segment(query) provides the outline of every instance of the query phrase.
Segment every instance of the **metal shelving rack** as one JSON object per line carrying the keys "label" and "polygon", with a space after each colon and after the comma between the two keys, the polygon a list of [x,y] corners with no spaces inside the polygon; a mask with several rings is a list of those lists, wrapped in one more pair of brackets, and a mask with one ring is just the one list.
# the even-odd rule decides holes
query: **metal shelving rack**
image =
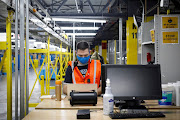
{"label": "metal shelving rack", "polygon": [[[155,15],[155,62],[156,64],[160,64],[161,66],[162,83],[174,82],[180,80],[180,73],[179,75],[180,67],[180,46],[179,42],[175,44],[171,43],[163,43],[162,31],[163,32],[167,32],[178,31],[178,41],[180,41],[180,24],[180,15]],[[162,29],[162,17],[178,17],[178,28]]]}
{"label": "metal shelving rack", "polygon": [[141,44],[141,50],[142,48],[141,57],[141,64],[148,64],[147,61],[147,53],[150,53],[151,55],[152,60],[154,59],[155,55],[155,53],[154,42],[152,42],[150,34],[150,30],[153,29],[154,29],[154,20],[150,20],[152,21],[146,22],[144,24],[142,37]]}

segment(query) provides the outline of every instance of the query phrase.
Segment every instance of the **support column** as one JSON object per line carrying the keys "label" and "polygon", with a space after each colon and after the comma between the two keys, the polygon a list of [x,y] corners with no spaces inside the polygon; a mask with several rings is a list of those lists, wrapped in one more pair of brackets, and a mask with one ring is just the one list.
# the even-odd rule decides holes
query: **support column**
{"label": "support column", "polygon": [[50,93],[50,47],[49,49],[50,45],[50,34],[48,37],[48,68],[47,72],[48,72],[47,78],[48,82],[48,96]]}
{"label": "support column", "polygon": [[29,99],[28,101],[29,95],[29,0],[26,0],[26,97],[25,95],[26,99],[26,109],[25,107],[26,111],[26,116],[29,112]]}
{"label": "support column", "polygon": [[102,56],[104,59],[104,63],[107,64],[107,40],[102,40]]}
{"label": "support column", "polygon": [[[45,58],[46,58],[45,62],[46,70],[45,74],[46,84],[46,95],[48,95],[48,65],[47,67],[48,61],[48,53],[45,53]],[[48,50],[48,45],[46,45],[46,49]]]}
{"label": "support column", "polygon": [[134,24],[134,22],[133,17],[128,17],[128,21],[127,19],[126,23],[127,37],[126,35],[127,39],[127,43],[126,44],[127,48],[126,46],[127,50],[126,48],[127,54],[127,64],[135,64],[139,63],[137,61],[138,58],[136,57],[138,56],[137,51],[137,45],[138,47],[137,42],[137,28]]}
{"label": "support column", "polygon": [[120,64],[122,64],[122,56],[123,58],[122,53],[122,18],[119,18],[119,54],[120,60]]}
{"label": "support column", "polygon": [[15,8],[16,6],[15,11],[15,120],[18,120],[18,1],[20,0],[16,0],[15,3]]}
{"label": "support column", "polygon": [[7,53],[6,51],[7,59],[7,69],[6,67],[7,71],[7,120],[12,120],[12,57],[11,42],[11,23],[13,16],[13,12],[12,10],[8,10],[8,17],[6,19],[6,35],[7,47],[6,49]]}
{"label": "support column", "polygon": [[61,41],[60,48],[61,49],[60,56],[60,78],[61,82],[63,78],[62,75],[63,77],[62,68],[63,70],[62,57],[63,57],[62,54],[62,43]]}
{"label": "support column", "polygon": [[117,48],[116,44],[116,40],[114,40],[114,64],[116,64],[116,50],[117,52],[116,48]]}
{"label": "support column", "polygon": [[[76,48],[75,43],[75,29],[73,29],[73,57],[73,61],[75,61],[75,46]],[[73,23],[73,28],[75,27],[75,23]]]}
{"label": "support column", "polygon": [[25,115],[24,112],[25,112],[24,103],[24,91],[25,91],[24,87],[25,83],[24,85],[25,77],[24,73],[25,75],[24,67],[24,0],[20,0],[20,19],[21,17],[20,22],[20,64],[21,62],[20,67],[20,104],[21,102],[20,107],[20,119],[23,119]]}

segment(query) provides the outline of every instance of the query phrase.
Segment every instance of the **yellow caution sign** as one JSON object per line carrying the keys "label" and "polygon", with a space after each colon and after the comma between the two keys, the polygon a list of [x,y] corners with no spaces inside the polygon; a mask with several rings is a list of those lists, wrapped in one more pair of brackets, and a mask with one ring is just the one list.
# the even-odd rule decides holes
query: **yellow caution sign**
{"label": "yellow caution sign", "polygon": [[172,28],[178,28],[178,17],[162,17],[162,27],[163,29]]}
{"label": "yellow caution sign", "polygon": [[178,31],[173,31],[175,32],[164,32],[162,33],[163,37],[163,43],[179,43],[178,36]]}
{"label": "yellow caution sign", "polygon": [[155,42],[155,30],[153,28],[151,31],[150,29],[151,38],[152,42]]}

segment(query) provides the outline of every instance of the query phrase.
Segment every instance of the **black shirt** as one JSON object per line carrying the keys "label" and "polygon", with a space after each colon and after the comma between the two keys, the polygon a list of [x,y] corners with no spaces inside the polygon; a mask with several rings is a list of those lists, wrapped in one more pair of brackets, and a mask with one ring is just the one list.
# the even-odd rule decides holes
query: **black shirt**
{"label": "black shirt", "polygon": [[[64,82],[67,83],[73,83],[72,80],[72,69],[70,65],[69,65],[66,71],[65,79]],[[84,78],[88,69],[88,63],[87,65],[81,66],[77,66],[83,76]]]}

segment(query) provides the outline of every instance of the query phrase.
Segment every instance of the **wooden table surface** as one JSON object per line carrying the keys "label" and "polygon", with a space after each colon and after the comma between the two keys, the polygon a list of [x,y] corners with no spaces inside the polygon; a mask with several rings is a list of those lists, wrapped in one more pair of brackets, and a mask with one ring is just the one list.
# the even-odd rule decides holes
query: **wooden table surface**
{"label": "wooden table surface", "polygon": [[[62,109],[66,110],[73,109],[77,110],[78,109],[98,109],[102,110],[103,108],[103,99],[102,97],[98,97],[98,101],[96,106],[88,105],[76,105],[72,106],[71,107],[70,102],[66,97],[65,99],[61,101],[57,101],[54,99],[45,99],[40,103],[37,105],[35,109]],[[156,100],[147,100],[145,104],[142,104],[147,106],[147,108],[154,109],[180,109],[180,107],[174,106],[162,106],[158,105],[158,101]]]}
{"label": "wooden table surface", "polygon": [[[40,109],[42,110],[34,110],[27,115],[23,120],[76,120],[76,116],[77,110],[44,110]],[[180,120],[180,110],[178,109],[174,110],[176,109],[167,109],[165,110],[149,110],[152,111],[158,111],[162,112],[167,116],[164,118],[145,118],[142,120],[148,120],[152,119],[150,120]],[[90,112],[90,120],[110,120],[112,119],[108,116],[103,115],[103,111],[101,110],[92,110],[92,112]],[[134,120],[141,120],[143,119],[141,118],[137,118],[139,119],[133,119]],[[133,120],[131,119],[129,119],[129,120]],[[128,120],[127,118],[126,120]]]}

